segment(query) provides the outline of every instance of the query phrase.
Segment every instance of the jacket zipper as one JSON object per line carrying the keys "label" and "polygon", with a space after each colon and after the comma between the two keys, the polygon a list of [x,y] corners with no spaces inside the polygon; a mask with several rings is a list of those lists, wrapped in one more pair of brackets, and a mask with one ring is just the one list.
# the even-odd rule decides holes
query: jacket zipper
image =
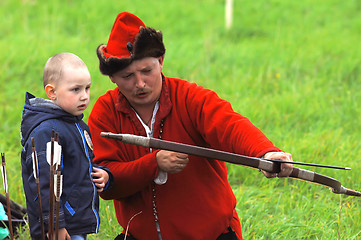
{"label": "jacket zipper", "polygon": [[97,222],[96,233],[98,233],[100,220],[99,221],[99,216],[95,209],[94,205],[95,199],[97,195],[97,191],[96,187],[93,182],[92,179],[93,181],[91,174],[92,170],[92,166],[88,151],[88,149],[86,143],[85,137],[79,124],[77,123],[75,123],[76,126],[82,138],[83,143],[84,147],[84,150],[86,154],[88,160],[89,166],[89,174],[90,178],[93,188],[94,192],[93,190],[92,210],[96,218]]}

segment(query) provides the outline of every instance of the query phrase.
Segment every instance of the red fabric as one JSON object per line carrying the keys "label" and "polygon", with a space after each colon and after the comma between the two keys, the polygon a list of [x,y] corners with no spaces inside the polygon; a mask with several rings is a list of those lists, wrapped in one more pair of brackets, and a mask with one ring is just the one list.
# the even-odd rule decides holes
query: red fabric
{"label": "red fabric", "polygon": [[139,32],[141,26],[145,27],[145,24],[135,15],[128,12],[119,13],[113,25],[109,38],[108,42],[106,47],[102,49],[104,54],[106,58],[112,57],[116,57],[120,58],[123,57],[130,57],[130,53],[127,48],[127,43],[130,42],[134,44],[135,37]]}
{"label": "red fabric", "polygon": [[[150,150],[146,148],[122,143],[118,141],[99,137],[101,131],[107,132],[131,134],[146,136],[145,130],[130,107],[127,101],[116,89],[109,91],[98,99],[89,118],[89,122],[94,144],[95,162],[108,167],[112,171],[114,178],[114,184],[110,190],[100,194],[103,199],[113,199],[116,213],[119,224],[126,228],[129,221],[135,214],[142,212],[131,221],[129,231],[136,239],[157,239],[157,236],[152,207],[152,190],[153,180],[157,177],[158,170],[154,152],[149,154]],[[166,77],[163,81],[163,86],[160,100],[160,106],[154,127],[154,138],[159,137],[160,123],[164,118],[162,139],[194,145],[214,148],[245,155],[259,157],[270,151],[280,151],[248,119],[233,111],[229,103],[219,98],[214,92],[183,80]],[[168,174],[168,181],[163,185],[156,185],[156,201],[161,232],[163,239],[181,240],[186,239],[215,239],[230,226],[235,230],[239,238],[242,238],[239,220],[235,210],[236,200],[228,181],[226,165],[222,162],[193,156],[189,156],[189,163],[182,172],[175,174]]]}

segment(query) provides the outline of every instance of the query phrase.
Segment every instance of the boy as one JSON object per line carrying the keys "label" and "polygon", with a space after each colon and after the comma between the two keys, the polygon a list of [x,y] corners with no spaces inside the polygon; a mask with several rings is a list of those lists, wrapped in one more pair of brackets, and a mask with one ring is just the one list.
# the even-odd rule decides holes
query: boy
{"label": "boy", "polygon": [[92,143],[89,133],[89,128],[82,120],[84,111],[89,103],[91,80],[90,74],[84,62],[78,57],[71,53],[61,53],[55,55],[48,60],[44,69],[43,82],[46,94],[50,100],[36,97],[27,92],[22,118],[21,129],[21,141],[23,148],[21,155],[23,185],[26,197],[28,215],[31,235],[33,239],[41,239],[41,227],[39,219],[38,194],[33,172],[32,147],[31,138],[34,138],[37,153],[43,215],[45,232],[48,232],[49,206],[49,180],[50,166],[47,161],[47,143],[51,138],[52,131],[58,132],[59,144],[62,148],[61,159],[61,173],[63,177],[63,187],[60,204],[59,225],[59,239],[86,239],[87,234],[98,232],[100,222],[98,213],[99,205],[98,193],[107,189],[112,177],[109,169],[99,166],[93,167],[92,162],[94,155],[92,151]]}

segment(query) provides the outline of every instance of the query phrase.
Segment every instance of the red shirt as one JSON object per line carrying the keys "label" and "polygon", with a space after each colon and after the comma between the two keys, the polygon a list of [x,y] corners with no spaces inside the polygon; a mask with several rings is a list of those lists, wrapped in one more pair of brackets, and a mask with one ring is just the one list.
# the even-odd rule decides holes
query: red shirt
{"label": "red shirt", "polygon": [[[238,237],[242,239],[240,223],[235,209],[236,205],[236,199],[227,178],[227,171],[226,164],[220,161],[193,156],[189,156],[189,162],[182,172],[174,174],[168,174],[168,181],[162,185],[157,185],[153,183],[159,172],[155,156],[157,151],[150,153],[150,149],[100,137],[100,132],[106,132],[132,134],[146,136],[145,130],[125,97],[115,88],[99,98],[94,106],[89,119],[89,126],[91,130],[94,145],[95,163],[108,167],[114,176],[114,185],[108,190],[99,195],[104,199],[113,199],[117,218],[120,225],[126,230],[129,221],[134,216],[129,225],[129,231],[136,239],[158,239],[153,212],[153,193],[155,193],[155,201],[162,238],[166,240],[187,239],[215,239],[226,230],[228,226],[232,226]],[[162,139],[182,143],[212,148],[254,157],[260,157],[270,151],[280,151],[265,135],[246,118],[233,111],[230,103],[219,98],[216,93],[195,84],[180,79],[164,77],[161,95],[159,101],[159,109],[156,116],[154,127],[154,137],[158,139],[163,119]]]}

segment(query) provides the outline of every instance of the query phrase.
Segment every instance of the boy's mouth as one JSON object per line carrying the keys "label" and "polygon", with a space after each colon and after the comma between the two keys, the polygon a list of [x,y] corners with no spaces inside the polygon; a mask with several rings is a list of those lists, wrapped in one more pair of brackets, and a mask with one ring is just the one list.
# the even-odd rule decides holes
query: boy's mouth
{"label": "boy's mouth", "polygon": [[79,105],[78,108],[78,109],[82,110],[86,109],[86,104],[81,104],[83,105]]}

